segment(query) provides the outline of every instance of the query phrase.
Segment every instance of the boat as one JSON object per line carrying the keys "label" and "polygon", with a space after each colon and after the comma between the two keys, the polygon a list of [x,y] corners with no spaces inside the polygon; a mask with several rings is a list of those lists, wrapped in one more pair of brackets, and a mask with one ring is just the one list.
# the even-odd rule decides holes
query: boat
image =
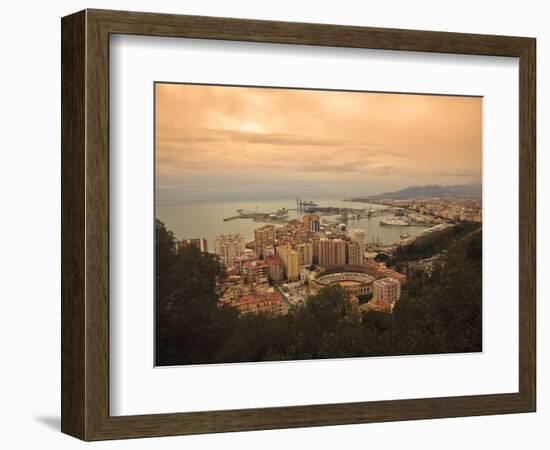
{"label": "boat", "polygon": [[288,210],[285,208],[283,208],[272,212],[269,214],[269,218],[272,220],[283,220],[287,218],[288,218]]}
{"label": "boat", "polygon": [[380,225],[391,226],[408,226],[410,225],[409,221],[395,217],[391,217],[389,218],[383,219],[380,221]]}

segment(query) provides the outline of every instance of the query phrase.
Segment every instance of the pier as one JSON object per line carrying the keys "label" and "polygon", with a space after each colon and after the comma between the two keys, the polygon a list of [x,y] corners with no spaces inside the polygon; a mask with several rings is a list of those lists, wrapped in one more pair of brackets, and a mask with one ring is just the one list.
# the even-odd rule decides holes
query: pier
{"label": "pier", "polygon": [[[310,200],[302,200],[299,196],[296,200],[296,208],[292,210],[302,213],[313,214],[317,214],[321,216],[333,216],[340,215],[340,220],[344,222],[351,220],[366,218],[385,216],[395,214],[403,213],[403,208],[390,206],[379,209],[364,208],[321,206]],[[240,219],[250,219],[261,222],[276,223],[283,223],[287,221],[288,213],[289,209],[283,208],[275,212],[269,213],[254,211],[237,210],[237,214],[223,219],[224,222]]]}
{"label": "pier", "polygon": [[232,216],[223,218],[224,223],[225,222],[238,219],[251,219],[255,221],[274,223],[283,223],[287,221],[288,215],[288,209],[283,208],[276,211],[269,213],[265,213],[256,211],[252,212],[248,212],[244,210],[237,210],[237,215]]}
{"label": "pier", "polygon": [[320,215],[336,215],[340,214],[344,220],[375,217],[384,216],[397,213],[397,212],[401,211],[401,208],[392,208],[392,207],[381,209],[364,209],[344,207],[327,207],[317,207],[314,212]]}
{"label": "pier", "polygon": [[254,220],[269,219],[270,215],[269,213],[264,213],[256,212],[244,213],[244,212],[236,215],[225,218],[222,220],[225,222],[238,219],[252,219]]}
{"label": "pier", "polygon": [[225,222],[241,218],[244,218],[240,215],[237,215],[229,217],[223,219],[224,223]]}
{"label": "pier", "polygon": [[[331,207],[333,206],[321,207],[317,206],[313,209],[310,204],[307,210],[299,207],[291,210],[297,210],[301,212],[311,213],[315,213],[321,216],[331,216],[340,215],[343,222],[357,219],[384,216],[394,214],[400,211],[400,208],[388,208],[372,210],[373,209],[363,209],[343,207]],[[287,215],[276,215],[273,213],[251,212],[239,212],[238,214],[224,218],[224,222],[240,219],[251,219],[257,221],[262,221],[272,223],[283,223],[287,220]]]}

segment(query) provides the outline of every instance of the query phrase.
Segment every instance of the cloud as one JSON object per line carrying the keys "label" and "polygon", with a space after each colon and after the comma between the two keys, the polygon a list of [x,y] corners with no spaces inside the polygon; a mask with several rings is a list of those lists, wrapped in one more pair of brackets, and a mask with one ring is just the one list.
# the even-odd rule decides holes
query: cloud
{"label": "cloud", "polygon": [[198,198],[207,191],[212,196],[242,195],[255,189],[259,195],[275,195],[297,189],[330,192],[369,192],[375,189],[400,188],[410,184],[451,184],[455,181],[478,184],[481,180],[481,98],[390,94],[188,85],[157,85],[156,126],[156,168],[160,195],[180,195],[181,199]]}
{"label": "cloud", "polygon": [[[341,148],[345,148],[348,153],[361,153],[377,151],[383,149],[379,144],[357,141],[331,139],[318,136],[311,136],[295,134],[250,132],[245,132],[232,130],[201,128],[193,128],[184,133],[180,132],[172,133],[168,130],[160,131],[157,136],[157,145],[161,147],[179,147],[189,144],[213,144],[211,143],[253,144],[283,146],[307,146]],[[403,157],[407,157],[405,154],[394,150],[385,150],[384,153],[388,155]]]}
{"label": "cloud", "polygon": [[448,170],[436,172],[441,176],[448,177],[468,177],[472,178],[477,177],[481,178],[481,171],[479,170],[461,169],[456,169],[452,170]]}

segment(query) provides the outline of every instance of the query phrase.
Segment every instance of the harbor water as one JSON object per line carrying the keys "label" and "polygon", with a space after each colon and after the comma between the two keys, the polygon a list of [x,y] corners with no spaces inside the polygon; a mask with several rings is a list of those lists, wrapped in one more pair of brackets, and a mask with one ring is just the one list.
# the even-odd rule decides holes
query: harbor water
{"label": "harbor water", "polygon": [[[165,223],[166,227],[173,232],[178,240],[192,238],[203,237],[207,239],[209,252],[213,252],[214,240],[215,236],[222,234],[234,234],[238,233],[244,236],[246,242],[252,241],[254,237],[254,230],[266,223],[247,219],[237,219],[226,221],[222,219],[237,215],[237,210],[254,211],[262,213],[269,213],[284,208],[288,209],[288,219],[302,219],[305,212],[296,210],[296,199],[279,199],[277,200],[249,200],[213,202],[166,204],[156,206],[156,217]],[[348,229],[359,228],[367,230],[367,242],[388,245],[393,243],[406,233],[411,235],[423,229],[419,226],[386,226],[379,224],[386,216],[377,216],[369,218],[349,219],[346,224]],[[315,201],[321,207],[342,207],[358,209],[384,209],[381,205],[354,202],[347,202],[340,199],[325,199]],[[321,220],[340,222],[337,216],[331,216],[321,215]],[[282,221],[278,226],[284,225]]]}

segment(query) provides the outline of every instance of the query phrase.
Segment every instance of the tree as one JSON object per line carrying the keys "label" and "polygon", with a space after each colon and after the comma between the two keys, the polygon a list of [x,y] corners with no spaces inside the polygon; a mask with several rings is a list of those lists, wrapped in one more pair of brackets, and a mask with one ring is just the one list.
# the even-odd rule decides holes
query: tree
{"label": "tree", "polygon": [[375,261],[380,262],[385,262],[389,260],[389,255],[385,253],[379,253],[374,257]]}
{"label": "tree", "polygon": [[[156,311],[156,350],[157,364],[162,365],[183,364],[197,362],[207,362],[211,355],[219,346],[219,331],[223,328],[224,312],[217,309],[218,296],[218,288],[225,275],[225,270],[216,256],[202,252],[195,246],[187,246],[175,251],[175,240],[173,234],[166,229],[163,223],[157,220],[156,225],[156,285],[155,289]],[[232,315],[230,311],[225,314]]]}
{"label": "tree", "polygon": [[293,324],[292,325],[293,333],[296,337],[296,342],[294,350],[294,359],[338,357],[327,350],[335,347],[332,342],[337,336],[341,334],[348,324],[358,322],[349,315],[350,308],[349,295],[345,289],[336,284],[323,288],[315,295],[311,295],[303,306],[295,310],[292,315]]}
{"label": "tree", "polygon": [[176,240],[173,233],[166,228],[163,222],[157,219],[155,221],[155,292],[157,298],[162,298],[171,293],[174,276],[174,271],[176,259]]}
{"label": "tree", "polygon": [[[167,365],[229,362],[400,355],[481,351],[482,232],[465,227],[449,240],[444,254],[430,275],[423,272],[415,273],[402,288],[402,295],[391,314],[373,311],[365,312],[361,318],[351,314],[350,294],[337,284],[326,287],[311,295],[303,305],[292,308],[287,316],[274,316],[263,314],[240,315],[239,311],[229,306],[218,307],[219,291],[224,282],[225,270],[216,255],[201,252],[195,245],[176,250],[174,235],[160,221],[156,221],[156,361],[158,365]],[[417,253],[419,248],[408,248],[403,255]]]}

